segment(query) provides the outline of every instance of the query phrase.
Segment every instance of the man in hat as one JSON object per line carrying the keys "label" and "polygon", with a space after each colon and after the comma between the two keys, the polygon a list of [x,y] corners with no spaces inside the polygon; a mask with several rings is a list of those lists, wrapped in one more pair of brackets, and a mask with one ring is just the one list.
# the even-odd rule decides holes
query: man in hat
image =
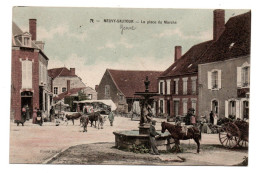
{"label": "man in hat", "polygon": [[149,140],[150,138],[150,144],[151,148],[150,150],[150,154],[156,155],[160,155],[160,153],[159,153],[157,148],[155,139],[157,136],[161,136],[158,132],[157,133],[155,129],[156,121],[154,120],[152,120],[152,123],[150,127],[150,135]]}

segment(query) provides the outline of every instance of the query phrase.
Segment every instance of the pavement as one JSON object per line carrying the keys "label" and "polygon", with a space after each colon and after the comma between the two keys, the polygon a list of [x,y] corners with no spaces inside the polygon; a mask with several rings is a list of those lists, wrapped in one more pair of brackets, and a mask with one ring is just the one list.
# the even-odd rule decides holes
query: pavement
{"label": "pavement", "polygon": [[[138,130],[138,121],[133,121],[129,118],[121,117],[115,117],[114,126],[110,126],[108,121],[105,122],[104,129],[97,129],[88,125],[86,133],[83,133],[83,128],[79,126],[79,120],[75,120],[75,125],[70,121],[68,125],[65,123],[58,126],[51,122],[44,123],[43,126],[35,125],[28,121],[26,122],[24,126],[18,126],[11,122],[10,129],[10,163],[29,163],[33,164],[46,163],[56,157],[61,153],[69,153],[72,146],[75,153],[81,155],[85,153],[79,153],[81,147],[90,147],[94,145],[99,145],[102,150],[102,154],[113,153],[125,155],[137,155],[133,153],[118,150],[113,147],[115,138],[112,131],[134,130]],[[142,155],[138,155],[138,157],[158,157],[161,162],[157,164],[184,165],[234,165],[242,162],[244,157],[248,155],[248,150],[242,149],[231,150],[221,147],[217,134],[202,134],[201,149],[201,153],[196,155],[196,148],[194,140],[181,141],[181,145],[186,149],[184,153],[174,154],[162,154],[159,156],[153,156],[148,154]],[[178,156],[186,158],[186,162],[180,163],[178,162],[174,163],[169,161],[178,159]],[[70,157],[70,155],[64,156],[64,163],[73,164],[78,164],[72,160],[68,161],[65,159]],[[119,163],[116,160],[111,159],[111,162],[105,161],[100,164],[114,164]],[[144,164],[154,163],[152,158],[151,160],[146,162],[141,162]],[[157,130],[161,130],[160,123],[157,123],[156,128]],[[55,161],[52,163],[61,163]],[[89,164],[87,162],[82,164]],[[122,164],[125,162],[119,162]],[[158,121],[163,121],[159,119]]]}

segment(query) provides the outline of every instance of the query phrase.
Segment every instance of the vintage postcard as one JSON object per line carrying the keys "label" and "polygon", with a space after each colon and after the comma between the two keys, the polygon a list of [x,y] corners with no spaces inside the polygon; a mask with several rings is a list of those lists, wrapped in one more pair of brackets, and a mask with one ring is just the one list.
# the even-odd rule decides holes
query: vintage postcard
{"label": "vintage postcard", "polygon": [[73,164],[96,165],[156,165],[248,166],[250,82],[251,9],[205,9],[113,8],[67,7],[17,7],[13,8],[12,25],[11,84],[10,135],[10,164]]}

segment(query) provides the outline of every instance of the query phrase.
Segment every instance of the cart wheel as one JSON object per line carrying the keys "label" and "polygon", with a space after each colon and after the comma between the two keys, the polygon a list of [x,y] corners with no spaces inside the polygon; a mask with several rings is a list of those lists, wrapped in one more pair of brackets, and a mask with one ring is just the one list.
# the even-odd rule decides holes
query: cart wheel
{"label": "cart wheel", "polygon": [[242,140],[240,140],[238,144],[241,148],[242,147],[247,148],[248,146],[248,141]]}
{"label": "cart wheel", "polygon": [[239,141],[240,137],[240,131],[237,126],[233,123],[228,123],[224,125],[221,129],[219,133],[219,139],[221,144],[225,147],[229,148],[233,148],[237,146],[238,146]]}

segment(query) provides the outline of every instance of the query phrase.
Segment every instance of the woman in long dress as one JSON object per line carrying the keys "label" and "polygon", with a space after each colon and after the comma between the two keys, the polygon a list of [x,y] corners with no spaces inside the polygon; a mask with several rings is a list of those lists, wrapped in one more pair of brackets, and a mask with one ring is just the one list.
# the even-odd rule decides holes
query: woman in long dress
{"label": "woman in long dress", "polygon": [[37,110],[36,106],[35,109],[33,111],[33,124],[36,124]]}
{"label": "woman in long dress", "polygon": [[218,125],[217,124],[218,117],[217,114],[214,114],[214,125]]}

